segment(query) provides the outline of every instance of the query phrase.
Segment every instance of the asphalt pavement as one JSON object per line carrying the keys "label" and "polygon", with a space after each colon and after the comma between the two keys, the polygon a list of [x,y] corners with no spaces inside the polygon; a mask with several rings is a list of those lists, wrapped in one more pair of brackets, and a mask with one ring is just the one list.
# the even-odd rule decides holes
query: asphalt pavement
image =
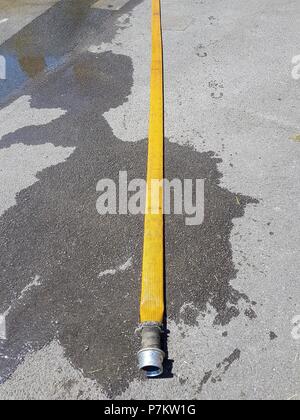
{"label": "asphalt pavement", "polygon": [[167,355],[164,377],[148,381],[137,369],[136,353],[140,342],[134,331],[138,325],[143,229],[143,215],[99,215],[96,208],[98,180],[109,178],[117,182],[120,171],[127,171],[129,179],[145,178],[146,170],[151,48],[151,4],[150,0],[22,1],[0,0],[0,55],[6,60],[6,79],[0,81],[0,398],[5,399],[292,399],[300,399],[300,289],[299,284],[300,168],[299,117],[300,83],[293,58],[300,55],[300,3],[296,0],[162,0],[165,100],[165,174],[168,179],[205,179],[205,218],[201,226],[186,226],[184,214],[166,216],[165,238],[166,294],[168,339],[164,344]]}

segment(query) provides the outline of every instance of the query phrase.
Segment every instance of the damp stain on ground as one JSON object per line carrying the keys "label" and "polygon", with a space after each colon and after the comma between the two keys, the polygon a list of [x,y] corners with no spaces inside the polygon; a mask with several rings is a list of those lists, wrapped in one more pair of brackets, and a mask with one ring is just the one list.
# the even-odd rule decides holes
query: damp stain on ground
{"label": "damp stain on ground", "polygon": [[[25,88],[23,94],[32,96],[31,106],[35,108],[61,108],[67,110],[67,114],[43,127],[27,127],[4,137],[1,142],[1,148],[20,142],[31,146],[50,142],[56,146],[75,147],[75,151],[65,163],[44,170],[37,175],[39,182],[18,194],[16,206],[10,208],[0,219],[0,245],[1,291],[0,314],[5,311],[33,277],[39,276],[41,285],[26,296],[21,305],[16,306],[7,319],[7,341],[0,342],[0,353],[8,358],[0,358],[0,375],[3,381],[8,378],[29,351],[36,351],[55,339],[59,340],[72,364],[87,376],[98,381],[109,396],[115,396],[125,389],[133,378],[141,378],[136,366],[137,338],[134,333],[139,317],[139,303],[143,225],[143,216],[100,216],[96,210],[97,193],[96,184],[100,179],[109,178],[118,181],[119,171],[127,171],[129,179],[145,177],[147,142],[126,143],[116,138],[103,116],[105,112],[124,103],[131,91],[133,69],[131,61],[128,57],[107,52],[103,54],[83,54],[64,67],[46,75],[44,79],[30,88]],[[239,195],[239,205],[234,194],[220,186],[222,175],[218,169],[219,160],[211,153],[199,153],[189,147],[173,144],[166,140],[166,178],[197,178],[206,180],[205,208],[205,222],[199,227],[186,227],[182,216],[166,216],[166,272],[168,317],[180,322],[180,310],[187,302],[193,308],[185,317],[185,323],[194,324],[199,313],[205,313],[208,304],[215,308],[217,315],[215,322],[224,325],[239,314],[238,303],[242,298],[251,306],[250,300],[230,285],[237,273],[233,263],[230,239],[234,219],[243,216],[247,205],[257,203],[254,199]],[[112,276],[99,277],[99,273],[110,267],[118,267],[133,256],[132,265],[127,271],[118,271]]]}
{"label": "damp stain on ground", "polygon": [[201,393],[205,385],[209,384],[209,380],[212,384],[214,384],[218,382],[222,382],[222,376],[225,375],[232,365],[240,359],[241,353],[240,349],[236,348],[232,353],[221,362],[217,364],[216,365],[214,369],[209,371],[205,373],[200,383],[198,390],[199,393]]}
{"label": "damp stain on ground", "polygon": [[[105,10],[90,8],[95,0],[61,0],[12,37],[0,47],[0,56],[4,57],[6,61],[6,80],[0,80],[0,103],[4,102],[6,97],[10,95],[27,81],[36,77],[44,72],[53,70],[64,63],[69,53],[74,52],[74,49],[82,47],[84,42],[88,42],[90,36],[95,42],[95,36],[90,35],[95,33],[95,29],[99,30],[112,15],[113,12]],[[111,25],[110,32],[117,31],[117,25]],[[22,9],[19,8],[20,14]]]}
{"label": "damp stain on ground", "polygon": [[[229,323],[231,319],[238,316],[240,312],[238,304],[241,299],[245,301],[248,307],[244,314],[250,318],[256,317],[252,303],[247,296],[232,287],[231,282],[236,276],[238,272],[233,262],[230,238],[233,227],[234,219],[243,217],[247,205],[251,204],[256,205],[258,200],[239,194],[237,199],[237,195],[223,188],[220,184],[222,175],[218,169],[218,165],[221,161],[213,152],[199,153],[191,148],[167,143],[166,152],[166,178],[171,179],[175,178],[186,179],[205,179],[205,216],[204,223],[200,226],[191,227],[185,226],[183,216],[166,217],[166,264],[168,300],[168,315],[178,321],[182,320],[189,325],[196,325],[199,314],[206,313],[208,303],[218,312],[214,322],[223,326]],[[180,311],[183,302],[188,304],[183,315]]]}
{"label": "damp stain on ground", "polygon": [[271,331],[270,330],[269,336],[271,341],[276,340],[278,337],[275,332]]}

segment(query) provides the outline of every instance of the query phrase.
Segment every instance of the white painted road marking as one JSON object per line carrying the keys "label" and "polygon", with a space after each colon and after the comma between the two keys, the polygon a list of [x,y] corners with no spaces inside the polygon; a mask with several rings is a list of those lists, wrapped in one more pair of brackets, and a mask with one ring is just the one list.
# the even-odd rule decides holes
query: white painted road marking
{"label": "white painted road marking", "polygon": [[5,18],[0,20],[0,24],[5,23],[8,21],[8,18]]}
{"label": "white painted road marking", "polygon": [[6,80],[6,59],[5,57],[0,55],[0,80]]}

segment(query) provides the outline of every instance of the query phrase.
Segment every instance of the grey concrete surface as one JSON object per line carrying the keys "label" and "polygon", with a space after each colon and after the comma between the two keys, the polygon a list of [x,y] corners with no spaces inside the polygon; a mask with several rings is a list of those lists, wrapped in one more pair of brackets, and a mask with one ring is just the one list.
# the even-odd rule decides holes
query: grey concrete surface
{"label": "grey concrete surface", "polygon": [[299,399],[300,336],[296,317],[300,315],[299,260],[299,134],[299,101],[300,81],[292,77],[292,58],[300,53],[300,4],[293,0],[226,0],[161,0],[164,32],[166,150],[166,177],[171,178],[200,178],[206,181],[205,222],[199,227],[185,227],[183,216],[166,216],[166,260],[168,355],[164,378],[149,382],[137,372],[135,353],[139,342],[134,335],[138,317],[143,221],[141,216],[99,216],[96,211],[96,183],[103,178],[117,179],[119,170],[127,170],[130,178],[145,177],[146,147],[149,101],[150,38],[150,1],[130,0],[119,11],[90,7],[97,2],[86,0],[79,10],[73,1],[58,2],[1,45],[0,54],[13,57],[7,81],[0,81],[2,105],[0,111],[0,269],[0,314],[6,315],[6,339],[0,339],[0,399],[7,399],[148,399]]}

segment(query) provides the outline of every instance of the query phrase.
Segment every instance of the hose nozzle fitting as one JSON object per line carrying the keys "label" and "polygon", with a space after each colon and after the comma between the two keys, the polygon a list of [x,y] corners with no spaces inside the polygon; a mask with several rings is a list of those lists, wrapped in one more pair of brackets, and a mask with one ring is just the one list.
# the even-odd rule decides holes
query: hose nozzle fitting
{"label": "hose nozzle fitting", "polygon": [[139,368],[145,372],[148,378],[153,378],[162,375],[163,371],[163,362],[165,354],[161,348],[161,329],[159,325],[144,325],[141,330],[142,340],[142,349],[138,353],[138,358]]}

